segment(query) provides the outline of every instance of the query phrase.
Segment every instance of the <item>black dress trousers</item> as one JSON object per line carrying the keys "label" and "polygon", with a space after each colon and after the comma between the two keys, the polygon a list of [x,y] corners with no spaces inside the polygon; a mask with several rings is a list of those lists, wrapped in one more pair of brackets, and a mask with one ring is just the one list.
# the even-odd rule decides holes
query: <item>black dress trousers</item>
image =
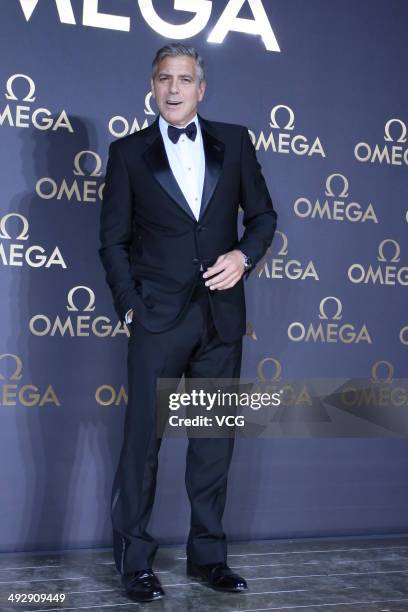
{"label": "black dress trousers", "polygon": [[[155,496],[158,455],[161,442],[156,426],[156,378],[172,378],[180,380],[183,374],[188,378],[239,378],[241,369],[242,339],[229,343],[222,342],[215,328],[211,312],[209,292],[201,276],[190,302],[182,318],[172,329],[158,333],[149,332],[133,316],[128,343],[128,402],[126,410],[123,442],[112,491],[111,511],[115,565],[121,574],[141,570],[152,566],[158,544],[147,530]],[[187,556],[195,564],[208,564],[227,561],[227,541],[221,524],[226,500],[227,478],[234,445],[234,437],[197,438],[189,437],[186,460],[185,483],[191,507],[191,522],[187,545]]]}

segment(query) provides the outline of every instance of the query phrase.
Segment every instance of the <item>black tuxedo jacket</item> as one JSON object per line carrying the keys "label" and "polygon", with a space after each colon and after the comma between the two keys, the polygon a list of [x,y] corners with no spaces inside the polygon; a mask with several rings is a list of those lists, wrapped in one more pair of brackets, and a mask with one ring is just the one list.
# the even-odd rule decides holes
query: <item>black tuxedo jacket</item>
{"label": "black tuxedo jacket", "polygon": [[[199,221],[195,218],[171,170],[159,126],[159,117],[147,128],[110,143],[100,222],[100,255],[106,274],[106,280],[112,292],[116,312],[122,321],[128,309],[133,308],[133,315],[147,329],[153,332],[165,331],[174,326],[182,316],[200,274],[200,264],[205,269],[214,263],[218,256],[237,248],[249,256],[255,266],[271,243],[276,227],[277,217],[246,126],[209,121],[198,115],[202,133],[205,158],[205,176]],[[210,291],[212,313],[217,330],[222,340],[228,342],[236,340],[246,332],[246,317],[243,281],[254,267],[230,289]],[[243,222],[245,229],[242,238],[238,240],[237,224],[239,204],[244,211]]]}

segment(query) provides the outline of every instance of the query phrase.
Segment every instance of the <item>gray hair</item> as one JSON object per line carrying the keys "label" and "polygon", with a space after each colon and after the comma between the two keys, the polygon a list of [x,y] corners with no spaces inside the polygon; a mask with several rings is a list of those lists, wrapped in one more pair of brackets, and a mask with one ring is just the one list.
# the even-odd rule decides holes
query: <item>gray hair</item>
{"label": "gray hair", "polygon": [[195,60],[196,66],[196,73],[199,83],[205,80],[205,67],[203,59],[194,47],[184,45],[178,42],[172,42],[162,47],[158,50],[152,63],[152,78],[154,79],[160,62],[166,57],[185,56],[191,57]]}

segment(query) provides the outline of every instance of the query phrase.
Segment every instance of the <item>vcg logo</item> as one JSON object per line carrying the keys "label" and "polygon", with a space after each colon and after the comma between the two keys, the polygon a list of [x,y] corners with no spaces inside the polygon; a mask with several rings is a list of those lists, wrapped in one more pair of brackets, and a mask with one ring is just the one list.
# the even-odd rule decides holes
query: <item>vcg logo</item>
{"label": "vcg logo", "polygon": [[[312,279],[317,281],[320,280],[313,260],[305,261],[301,261],[297,259],[290,258],[288,255],[288,240],[287,235],[279,230],[276,230],[276,236],[280,235],[282,243],[276,257],[272,257],[272,247],[268,248],[265,254],[256,267],[258,274],[258,278],[298,280],[307,280]],[[275,237],[273,249],[277,242]]]}
{"label": "vcg logo", "polygon": [[96,388],[95,395],[95,400],[97,404],[104,407],[117,406],[123,406],[127,405],[128,400],[128,396],[124,386],[122,385],[117,389],[111,385],[107,384],[103,384]]}
{"label": "vcg logo", "polygon": [[[382,360],[374,363],[371,369],[371,379],[368,384],[363,385],[363,388],[349,384],[342,388],[341,393],[341,400],[342,406],[361,408],[368,407],[377,409],[383,407],[386,411],[379,414],[386,416],[391,406],[396,408],[408,406],[408,390],[406,378],[400,379],[394,377],[394,368],[391,362]],[[398,422],[395,420],[399,413],[392,413],[389,424],[395,428]],[[372,411],[368,414],[375,420],[378,411]],[[405,411],[402,416],[402,426],[406,429]],[[380,425],[385,426],[388,425],[383,421]],[[359,416],[364,416],[361,412]]]}
{"label": "vcg logo", "polygon": [[[301,197],[296,200],[294,204],[294,211],[297,216],[303,219],[309,218],[314,219],[326,219],[330,221],[339,221],[362,222],[370,221],[374,223],[379,223],[374,209],[371,203],[367,206],[362,206],[360,203],[349,200],[349,182],[346,176],[340,173],[333,173],[327,177],[326,181],[325,198],[321,203],[319,199],[313,201],[305,197]],[[334,181],[338,185],[340,182],[340,189],[335,189]]]}
{"label": "vcg logo", "polygon": [[11,407],[19,405],[28,407],[39,406],[43,406],[49,404],[57,406],[61,405],[56,393],[51,384],[48,384],[45,389],[31,383],[26,383],[22,382],[22,360],[18,355],[9,353],[0,354],[0,380],[1,406],[6,407]]}
{"label": "vcg logo", "polygon": [[62,200],[70,202],[87,203],[101,202],[104,183],[101,179],[102,175],[102,161],[99,155],[93,151],[89,150],[78,151],[73,160],[73,168],[72,172],[75,178],[71,180],[63,179],[59,184],[53,177],[43,177],[38,180],[35,187],[37,195],[42,199],[48,200],[51,199]]}
{"label": "vcg logo", "polygon": [[355,158],[359,161],[365,163],[375,163],[399,166],[404,165],[408,165],[407,129],[406,123],[398,118],[392,118],[387,121],[384,128],[384,144],[378,144],[372,145],[365,142],[360,142],[355,145],[354,152]]}
{"label": "vcg logo", "polygon": [[[355,284],[366,284],[392,286],[400,285],[404,286],[408,285],[408,267],[399,265],[400,259],[400,245],[396,240],[388,238],[380,242],[378,249],[377,261],[381,263],[375,266],[356,263],[352,264],[348,269],[348,279]],[[387,257],[385,254],[385,250],[389,253]]]}
{"label": "vcg logo", "polygon": [[119,138],[143,129],[149,125],[147,117],[155,117],[155,112],[152,108],[152,92],[149,90],[144,99],[144,114],[146,116],[142,122],[136,117],[130,120],[127,118],[120,115],[116,115],[109,120],[108,131],[113,136]]}
{"label": "vcg logo", "polygon": [[248,130],[252,141],[257,151],[262,147],[265,152],[271,151],[275,153],[290,154],[294,154],[300,156],[310,156],[317,155],[322,157],[326,157],[324,150],[319,137],[316,137],[311,139],[302,134],[296,133],[295,128],[295,115],[293,110],[288,105],[280,104],[273,107],[270,113],[270,124],[271,131],[265,135],[264,131],[261,131],[258,136],[250,130]]}
{"label": "vcg logo", "polygon": [[[342,322],[342,304],[339,298],[332,296],[327,296],[321,300],[319,308],[319,318],[321,321],[318,325],[311,323],[305,323],[297,321],[292,322],[288,328],[288,336],[291,341],[296,342],[329,343],[341,343],[348,344],[364,342],[373,344],[365,323],[359,328],[352,324]],[[334,313],[329,317],[326,312],[327,304],[329,301],[334,303],[335,309]]]}
{"label": "vcg logo", "polygon": [[65,110],[60,111],[55,117],[49,109],[42,107],[37,107],[33,108],[32,104],[36,101],[35,90],[35,84],[33,80],[30,76],[23,74],[14,74],[7,79],[5,98],[10,101],[0,110],[0,127],[7,124],[11,127],[20,128],[29,128],[33,127],[39,130],[47,130],[56,131],[59,129],[65,129],[72,133],[74,131],[67,114]]}
{"label": "vcg logo", "polygon": [[[232,31],[261,36],[263,42],[267,51],[280,51],[278,44],[261,0],[248,0],[248,5],[252,12],[252,19],[238,17],[239,13],[247,0],[229,0],[226,4],[224,10],[207,38],[208,43],[222,43],[228,32]],[[176,24],[167,22],[158,14],[153,5],[153,0],[138,0],[138,4],[141,15],[144,20],[155,32],[166,38],[176,40],[188,39],[200,33],[207,25],[211,15],[213,3],[211,0],[174,0],[174,10],[195,14],[184,23]],[[98,7],[98,0],[83,0],[82,13],[82,24],[85,26],[129,32],[131,27],[130,17],[123,15],[101,12]],[[61,23],[73,25],[77,24],[72,5],[72,0],[55,0],[57,12]],[[40,0],[19,0],[25,19],[29,21]],[[53,5],[52,10],[56,11]],[[129,5],[133,5],[134,0]]]}
{"label": "vcg logo", "polygon": [[[94,316],[95,306],[95,293],[89,287],[83,286],[76,286],[69,290],[67,297],[67,303],[66,310],[72,314],[62,318],[58,315],[54,320],[44,314],[38,314],[33,316],[29,322],[29,327],[30,331],[33,335],[42,337],[47,336],[51,336],[88,337],[92,335],[103,338],[108,337],[112,337],[123,334],[129,336],[130,335],[127,327],[119,321],[113,325],[108,317],[104,316]],[[85,306],[80,307],[73,301],[78,299],[77,292],[82,294],[86,301]]]}
{"label": "vcg logo", "polygon": [[[41,245],[33,245],[27,246],[29,224],[27,218],[18,213],[9,213],[0,218],[0,263],[4,266],[12,266],[19,267],[26,265],[33,267],[43,267],[48,268],[54,265],[59,266],[65,269],[67,268],[59,247],[55,246],[52,252],[49,255]],[[10,234],[9,222],[12,218],[16,218],[21,229],[14,238]]]}

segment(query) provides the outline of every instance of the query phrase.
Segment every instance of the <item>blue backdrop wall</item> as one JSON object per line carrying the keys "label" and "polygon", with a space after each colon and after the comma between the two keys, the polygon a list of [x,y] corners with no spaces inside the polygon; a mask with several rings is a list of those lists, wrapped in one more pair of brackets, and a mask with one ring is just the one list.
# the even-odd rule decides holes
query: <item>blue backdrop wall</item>
{"label": "blue backdrop wall", "polygon": [[[251,0],[230,0],[186,2],[119,0],[9,0],[0,6],[0,137],[1,141],[0,260],[1,287],[0,408],[0,550],[9,551],[110,545],[109,505],[112,479],[120,447],[126,401],[126,355],[128,331],[117,320],[97,252],[99,216],[109,141],[152,123],[157,111],[149,89],[150,65],[156,50],[170,40],[181,39],[196,46],[208,64],[207,91],[199,112],[208,119],[244,124],[249,128],[279,219],[273,245],[247,283],[248,332],[244,340],[243,376],[279,381],[288,378],[364,378],[387,383],[405,377],[408,345],[407,286],[408,245],[407,241],[408,87],[406,78],[408,9],[405,0]],[[225,529],[231,539],[407,532],[407,490],[408,446],[404,431],[396,432],[373,423],[362,432],[358,419],[346,420],[314,437],[306,426],[301,434],[282,426],[274,438],[237,441],[230,477]],[[189,511],[184,486],[184,440],[166,440],[161,450],[159,480],[151,531],[164,542],[182,542],[187,534]],[[328,425],[341,422],[335,405],[323,406]]]}

